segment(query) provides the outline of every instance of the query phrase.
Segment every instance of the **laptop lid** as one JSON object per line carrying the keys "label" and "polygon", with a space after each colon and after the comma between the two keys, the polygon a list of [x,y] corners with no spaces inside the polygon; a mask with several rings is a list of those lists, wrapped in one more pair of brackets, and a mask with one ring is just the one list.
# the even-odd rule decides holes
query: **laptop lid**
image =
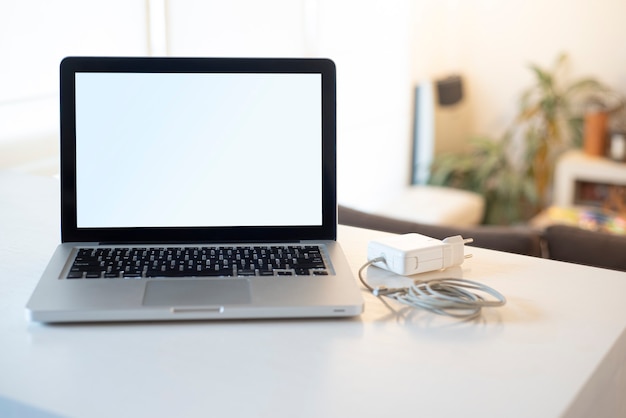
{"label": "laptop lid", "polygon": [[334,64],[328,59],[158,58],[68,57],[62,61],[60,70],[61,102],[61,225],[63,242],[212,242],[330,240],[336,239],[336,101]]}

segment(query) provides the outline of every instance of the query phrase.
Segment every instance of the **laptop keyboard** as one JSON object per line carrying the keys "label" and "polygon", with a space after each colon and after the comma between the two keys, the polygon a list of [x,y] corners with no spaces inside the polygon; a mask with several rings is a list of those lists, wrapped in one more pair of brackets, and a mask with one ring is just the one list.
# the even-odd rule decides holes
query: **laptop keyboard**
{"label": "laptop keyboard", "polygon": [[71,279],[119,278],[128,279],[167,277],[226,277],[273,276],[328,275],[328,270],[319,247],[314,245],[300,246],[231,246],[209,247],[156,247],[134,248],[85,248],[79,249],[66,278]]}

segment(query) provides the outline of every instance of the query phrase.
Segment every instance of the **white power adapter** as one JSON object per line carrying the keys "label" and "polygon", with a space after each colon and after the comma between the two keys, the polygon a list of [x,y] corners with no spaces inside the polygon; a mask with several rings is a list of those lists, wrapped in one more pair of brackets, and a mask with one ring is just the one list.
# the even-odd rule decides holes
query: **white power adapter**
{"label": "white power adapter", "polygon": [[416,233],[411,233],[371,242],[368,245],[367,257],[369,261],[379,258],[383,259],[372,264],[400,275],[410,275],[432,271],[462,264],[466,257],[464,253],[464,245],[473,241],[472,239],[464,239],[459,235],[453,236],[440,240]]}

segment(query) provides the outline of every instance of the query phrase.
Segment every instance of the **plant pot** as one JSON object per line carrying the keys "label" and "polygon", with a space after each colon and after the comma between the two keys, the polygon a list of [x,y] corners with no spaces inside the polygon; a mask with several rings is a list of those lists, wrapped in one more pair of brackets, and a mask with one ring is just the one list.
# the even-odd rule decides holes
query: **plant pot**
{"label": "plant pot", "polygon": [[585,114],[584,121],[584,136],[583,140],[584,152],[589,155],[596,156],[605,156],[606,147],[608,112],[604,111],[590,111]]}

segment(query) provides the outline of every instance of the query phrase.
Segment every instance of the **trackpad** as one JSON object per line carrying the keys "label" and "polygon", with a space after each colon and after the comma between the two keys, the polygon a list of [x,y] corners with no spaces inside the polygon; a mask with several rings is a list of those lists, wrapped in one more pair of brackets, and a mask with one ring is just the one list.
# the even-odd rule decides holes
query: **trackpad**
{"label": "trackpad", "polygon": [[147,283],[144,295],[143,305],[148,306],[191,306],[241,304],[247,304],[251,302],[250,287],[249,281],[245,279],[224,279],[222,280],[184,280],[176,281],[172,280],[156,281],[151,281]]}

